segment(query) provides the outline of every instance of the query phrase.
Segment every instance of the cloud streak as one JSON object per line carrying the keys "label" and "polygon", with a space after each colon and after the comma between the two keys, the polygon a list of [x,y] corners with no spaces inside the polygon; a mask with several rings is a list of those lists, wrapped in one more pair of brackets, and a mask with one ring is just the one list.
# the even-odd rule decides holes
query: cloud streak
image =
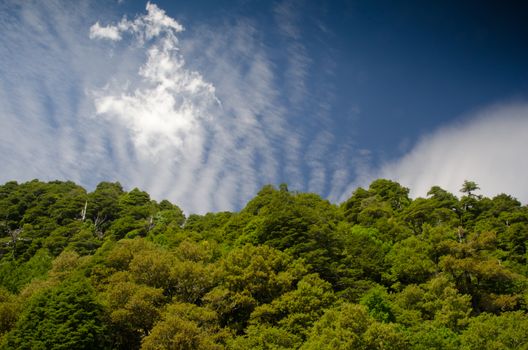
{"label": "cloud streak", "polygon": [[95,151],[85,137],[93,131],[82,117],[88,104],[76,98],[82,92],[83,86],[90,86],[97,78],[97,71],[90,75],[87,71],[101,63],[100,52],[95,46],[88,50],[87,39],[78,38],[71,28],[84,25],[86,18],[83,13],[89,12],[87,4],[80,4],[73,6],[52,1],[42,4],[38,2],[27,2],[23,4],[8,1],[3,3],[0,19],[0,25],[2,29],[0,74],[4,77],[0,83],[1,117],[2,121],[0,155],[3,164],[10,164],[3,167],[2,176],[4,180],[13,179],[25,180],[38,177],[43,179],[66,178],[86,183],[84,162],[79,162],[82,153],[94,155]]}
{"label": "cloud streak", "polygon": [[524,176],[528,171],[528,159],[524,154],[528,146],[528,105],[521,103],[492,106],[467,118],[467,121],[448,126],[423,137],[410,152],[400,159],[386,164],[374,175],[394,179],[406,186],[410,187],[414,196],[424,196],[432,186],[437,185],[457,194],[465,179],[477,182],[482,189],[481,193],[490,196],[502,193],[512,194],[525,203],[528,203],[528,186]]}

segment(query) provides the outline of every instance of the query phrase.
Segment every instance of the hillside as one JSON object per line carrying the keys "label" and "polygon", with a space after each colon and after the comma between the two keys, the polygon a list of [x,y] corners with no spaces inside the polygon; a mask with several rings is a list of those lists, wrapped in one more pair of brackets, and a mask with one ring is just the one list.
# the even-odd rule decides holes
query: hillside
{"label": "hillside", "polygon": [[157,202],[139,188],[126,192],[119,183],[101,182],[92,193],[72,182],[8,182],[0,187],[0,347],[6,349],[412,349],[516,349],[528,347],[528,306],[527,275],[528,207],[506,193],[490,198],[481,196],[476,183],[465,181],[458,196],[434,186],[425,198],[410,199],[408,189],[391,180],[374,180],[368,189],[359,188],[343,203],[335,205],[314,194],[290,192],[286,185],[266,186],[239,212],[224,212],[185,216],[178,206],[166,200]]}

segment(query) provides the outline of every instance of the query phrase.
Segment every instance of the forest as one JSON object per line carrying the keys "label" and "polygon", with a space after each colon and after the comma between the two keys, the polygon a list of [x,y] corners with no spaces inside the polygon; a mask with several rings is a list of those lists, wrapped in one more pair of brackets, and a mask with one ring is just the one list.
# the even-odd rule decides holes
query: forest
{"label": "forest", "polygon": [[528,207],[510,195],[502,194],[490,198],[480,195],[478,183],[465,181],[456,195],[435,185],[424,198],[410,198],[408,189],[393,181],[379,178],[367,188],[357,188],[345,202],[335,205],[315,194],[290,191],[286,184],[265,186],[240,211],[185,215],[178,206],[167,200],[155,201],[145,192],[136,188],[126,192],[119,183],[102,182],[91,192],[70,181],[7,183],[0,186],[0,349],[10,349],[370,349],[528,349],[528,299],[527,276]]}

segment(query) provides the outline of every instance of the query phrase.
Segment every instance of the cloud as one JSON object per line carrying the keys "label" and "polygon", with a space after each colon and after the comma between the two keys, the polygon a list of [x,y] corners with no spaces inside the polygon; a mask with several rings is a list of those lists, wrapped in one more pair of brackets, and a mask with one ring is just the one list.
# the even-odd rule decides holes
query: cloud
{"label": "cloud", "polygon": [[312,62],[308,54],[302,39],[303,34],[301,29],[300,22],[302,19],[300,15],[300,9],[303,5],[303,1],[293,0],[285,0],[275,5],[274,9],[275,19],[283,41],[284,40],[287,53],[287,66],[285,70],[285,84],[287,85],[288,97],[291,103],[291,107],[299,109],[305,101],[308,90],[307,85],[308,71]]}
{"label": "cloud", "polygon": [[[351,155],[355,152],[351,146],[351,139],[338,138],[335,134],[336,129],[343,126],[335,123],[336,111],[332,105],[336,100],[335,87],[331,82],[335,76],[335,59],[332,48],[324,44],[331,32],[327,30],[322,30],[319,22],[308,15],[311,4],[301,0],[285,0],[275,4],[273,11],[280,38],[286,53],[282,84],[289,114],[300,116],[297,123],[306,123],[305,127],[294,126],[294,130],[299,130],[301,140],[298,155],[301,159],[291,160],[295,167],[290,167],[291,178],[305,177],[304,183],[293,183],[292,188],[298,188],[328,196],[332,201],[346,188],[344,177],[348,182],[353,174],[349,169]],[[310,41],[321,41],[316,55],[308,49]],[[307,28],[316,28],[320,31],[308,32]],[[303,175],[297,174],[301,168]]]}
{"label": "cloud", "polygon": [[142,41],[150,40],[163,34],[170,39],[165,42],[170,45],[175,41],[175,33],[180,32],[184,30],[183,26],[171,17],[167,16],[164,10],[160,9],[157,5],[147,2],[146,9],[147,15],[137,16],[132,22],[125,17],[115,25],[110,25],[102,27],[98,22],[91,26],[89,35],[91,39],[107,39],[115,41],[121,40],[121,33],[128,32],[135,34]]}
{"label": "cloud", "polygon": [[[449,126],[425,136],[403,157],[374,170],[375,155],[340,137],[333,120],[335,93],[329,80],[333,74],[332,55],[315,57],[306,46],[300,25],[304,20],[296,9],[304,3],[285,1],[270,10],[279,30],[274,38],[258,18],[230,17],[222,21],[195,23],[185,31],[183,26],[153,3],[146,3],[145,12],[130,19],[117,12],[121,7],[87,1],[72,3],[60,0],[18,2],[14,0],[0,3],[0,119],[0,161],[3,165],[0,180],[61,179],[75,181],[91,189],[100,181],[119,181],[127,188],[140,187],[157,199],[167,198],[180,205],[187,213],[240,209],[264,184],[287,182],[293,190],[318,192],[334,201],[343,201],[359,185],[363,185],[378,177],[392,178],[411,188],[414,196],[424,196],[431,186],[438,185],[456,193],[465,179],[476,181],[484,194],[510,193],[527,203],[528,187],[523,181],[528,169],[527,159],[523,153],[528,147],[528,108],[525,103],[491,107],[467,118],[465,122]],[[283,44],[271,47],[266,44],[271,38]]]}
{"label": "cloud", "polygon": [[[287,69],[278,69],[274,57],[278,53],[264,44],[261,25],[253,19],[243,18],[217,23],[196,24],[181,42],[179,38],[184,26],[171,19],[155,5],[147,4],[147,14],[137,16],[132,22],[125,18],[106,28],[116,28],[121,35],[147,48],[147,60],[138,69],[137,80],[127,85],[131,77],[125,81],[117,80],[94,93],[96,109],[99,116],[118,123],[129,131],[135,150],[136,160],[141,166],[132,182],[139,183],[156,196],[166,196],[174,200],[188,211],[197,212],[238,208],[252,197],[266,183],[288,182],[293,189],[308,190],[324,194],[330,185],[332,172],[337,172],[341,178],[349,173],[342,171],[346,163],[334,162],[335,169],[325,169],[325,164],[333,158],[330,145],[333,137],[327,123],[330,113],[329,102],[333,96],[321,93],[318,103],[312,103],[311,92],[307,84],[309,59],[300,39],[300,33],[290,3],[287,12],[281,10],[277,20],[283,30],[280,35],[287,39]],[[313,123],[317,125],[315,136],[306,130],[314,125],[306,122],[305,116],[308,109],[313,115]],[[298,55],[290,55],[290,50],[302,48]],[[290,30],[296,30],[298,34],[292,38]],[[324,86],[325,91],[332,91]]]}
{"label": "cloud", "polygon": [[[132,22],[125,18],[108,28],[115,28],[122,36],[126,35],[132,46],[139,44],[146,47],[146,61],[139,66],[135,75],[113,80],[103,88],[92,92],[97,115],[104,119],[118,124],[121,130],[126,130],[133,145],[133,155],[122,153],[115,156],[129,162],[132,155],[137,164],[130,182],[141,185],[156,196],[167,196],[191,212],[200,212],[237,207],[254,195],[261,183],[275,181],[278,167],[277,154],[283,145],[273,145],[273,139],[283,138],[285,130],[285,117],[278,101],[271,63],[256,38],[256,30],[250,22],[242,21],[234,27],[210,28],[204,26],[197,37],[187,40],[192,49],[182,47],[176,35],[184,28],[152,4],[147,4],[147,14],[137,16]],[[212,66],[206,73],[213,83],[187,64],[184,54],[193,61],[204,60],[203,66]]]}
{"label": "cloud", "polygon": [[[99,149],[87,138],[100,126],[88,122],[85,118],[90,108],[82,98],[84,87],[96,83],[98,79],[108,73],[105,69],[105,55],[96,47],[86,45],[89,39],[79,35],[79,27],[88,28],[86,15],[93,11],[86,2],[73,5],[56,1],[42,2],[28,2],[5,1],[0,16],[0,26],[2,30],[0,41],[0,74],[3,78],[0,83],[0,116],[2,120],[0,154],[0,159],[3,163],[2,180],[27,180],[32,178],[49,179],[70,179],[88,184],[90,176],[97,172],[87,175],[88,164],[84,161],[84,157],[98,158]],[[105,172],[103,165],[97,171]]]}
{"label": "cloud", "polygon": [[[317,192],[335,201],[343,201],[359,185],[366,185],[376,177],[392,178],[411,188],[414,196],[424,196],[431,186],[438,185],[456,193],[465,179],[476,181],[484,194],[509,193],[528,202],[528,186],[522,181],[528,165],[523,153],[528,147],[528,108],[525,103],[491,107],[467,118],[465,122],[449,126],[425,136],[403,157],[373,169],[375,155],[336,135],[332,117],[333,87],[325,83],[332,74],[332,59],[309,56],[295,9],[303,4],[287,1],[279,4],[273,11],[284,45],[276,48],[265,45],[263,24],[252,18],[230,18],[224,21],[195,24],[184,32],[184,27],[154,4],[148,3],[144,13],[129,19],[89,1],[75,4],[58,0],[45,1],[3,2],[0,14],[0,76],[0,139],[0,160],[3,165],[0,180],[61,179],[75,181],[91,189],[100,181],[119,181],[127,188],[140,187],[159,199],[168,198],[189,212],[200,212],[239,209],[265,184],[286,182],[295,190]],[[280,67],[276,61],[281,53],[286,66]],[[288,53],[300,45],[299,57]],[[318,64],[325,69],[312,70]]]}
{"label": "cloud", "polygon": [[118,28],[114,27],[101,27],[99,23],[100,22],[96,22],[90,29],[89,35],[90,39],[107,39],[113,41],[117,41],[121,40],[121,36],[119,31]]}
{"label": "cloud", "polygon": [[117,25],[104,27],[105,29],[115,31],[120,38],[123,33],[137,34],[136,39],[142,42],[147,39],[152,41],[146,52],[146,62],[139,67],[137,74],[139,80],[132,86],[123,86],[122,82],[115,81],[102,89],[93,92],[96,114],[119,122],[125,127],[131,130],[133,143],[141,156],[148,157],[156,157],[163,151],[173,151],[172,157],[177,158],[176,152],[183,148],[187,138],[197,134],[195,129],[201,127],[201,120],[209,117],[212,108],[219,107],[219,102],[215,95],[214,85],[206,82],[198,72],[186,69],[184,59],[178,52],[178,41],[175,33],[182,31],[183,27],[167,15],[155,5],[147,3],[147,14],[138,17],[133,21],[122,19]]}
{"label": "cloud", "polygon": [[384,165],[375,175],[393,179],[410,188],[413,196],[425,196],[430,187],[437,185],[457,195],[465,179],[477,182],[481,188],[481,193],[490,196],[503,193],[512,194],[524,202],[528,202],[528,185],[525,180],[525,175],[528,171],[528,159],[525,154],[528,147],[528,104],[513,103],[489,107],[471,116],[465,121],[445,127],[431,134],[423,136],[419,142],[402,158]]}
{"label": "cloud", "polygon": [[[59,179],[76,181],[91,190],[100,181],[119,181],[127,188],[138,187],[149,192],[156,199],[167,198],[181,206],[187,213],[239,209],[266,183],[288,182],[292,189],[317,191],[324,195],[330,185],[334,193],[350,182],[346,169],[347,149],[334,156],[331,147],[333,135],[329,122],[331,95],[319,94],[309,82],[311,60],[306,49],[292,57],[280,47],[266,46],[264,24],[253,18],[231,17],[223,21],[194,24],[184,32],[184,27],[153,3],[147,3],[144,13],[128,18],[117,13],[118,6],[108,8],[99,3],[87,1],[73,5],[61,0],[48,1],[5,2],[6,11],[0,11],[1,44],[0,59],[0,112],[2,117],[0,160],[4,165],[0,180]],[[298,31],[299,37],[293,37],[286,31],[280,34],[291,49],[301,46],[302,32],[295,29],[299,19],[292,18],[290,29]],[[277,58],[289,66],[284,70],[278,63]],[[329,91],[327,86],[316,84],[318,88]]]}

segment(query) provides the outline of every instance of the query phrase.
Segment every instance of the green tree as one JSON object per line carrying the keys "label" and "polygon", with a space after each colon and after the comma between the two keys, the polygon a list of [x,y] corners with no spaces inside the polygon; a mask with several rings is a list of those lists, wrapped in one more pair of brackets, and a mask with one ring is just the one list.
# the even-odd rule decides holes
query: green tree
{"label": "green tree", "polygon": [[147,350],[171,349],[206,350],[218,350],[223,349],[222,343],[224,342],[228,335],[219,328],[217,322],[217,316],[215,312],[192,304],[182,303],[176,303],[169,305],[160,322],[156,324],[149,335],[143,339],[141,348]]}
{"label": "green tree", "polygon": [[359,305],[346,303],[337,308],[328,310],[314,325],[311,329],[307,340],[300,349],[305,350],[336,350],[359,349],[365,349],[366,345],[363,336],[372,322],[373,321],[370,317],[365,307]]}
{"label": "green tree", "polygon": [[471,319],[468,328],[462,333],[461,337],[462,349],[482,349],[486,350],[505,349],[524,349],[528,348],[528,319],[525,313],[521,312],[508,312],[498,316],[485,313]]}
{"label": "green tree", "polygon": [[56,287],[44,291],[34,296],[22,314],[15,327],[8,335],[5,347],[7,349],[101,349],[109,348],[103,316],[102,307],[96,302],[94,291],[88,281],[82,280],[68,280]]}
{"label": "green tree", "polygon": [[332,287],[329,283],[319,278],[317,274],[310,274],[303,277],[298,283],[296,289],[285,293],[274,299],[271,303],[258,306],[251,315],[250,319],[250,323],[256,325],[268,324],[275,326],[303,339],[305,339],[308,331],[316,320],[320,318],[326,309],[330,308],[336,302],[336,298],[333,292]]}
{"label": "green tree", "polygon": [[166,299],[163,294],[163,290],[130,282],[120,276],[116,276],[115,280],[110,284],[108,289],[103,295],[110,320],[110,325],[113,347],[115,349],[139,349],[140,345],[142,339],[149,334],[155,323],[160,317],[161,310],[162,306],[166,303]]}
{"label": "green tree", "polygon": [[393,322],[395,319],[392,306],[389,300],[388,295],[385,289],[381,287],[375,287],[370,290],[361,298],[360,303],[366,307],[370,316],[380,322]]}
{"label": "green tree", "polygon": [[433,322],[426,321],[420,323],[413,327],[407,330],[408,336],[407,336],[409,343],[411,349],[420,350],[456,350],[460,349],[460,344],[459,335],[448,328],[439,326]]}
{"label": "green tree", "polygon": [[236,243],[242,244],[248,242],[254,244],[265,244],[286,252],[297,258],[303,258],[310,267],[311,272],[316,272],[324,279],[334,284],[340,278],[337,269],[339,264],[341,243],[335,229],[336,225],[340,218],[337,208],[314,194],[293,193],[283,190],[266,187],[259,194],[256,199],[252,200],[240,214],[248,218]]}
{"label": "green tree", "polygon": [[380,238],[381,234],[377,229],[364,227],[360,225],[351,226],[343,222],[338,225],[337,230],[343,245],[342,250],[342,257],[338,271],[340,278],[335,284],[341,295],[352,301],[357,302],[360,296],[376,283],[381,283],[383,273],[388,267],[385,257],[390,248],[388,244],[383,242]]}
{"label": "green tree", "polygon": [[391,349],[397,350],[409,349],[405,334],[394,324],[390,323],[378,323],[369,316],[365,307],[354,304],[344,303],[338,308],[328,310],[314,325],[310,331],[308,340],[302,345],[300,349],[305,350],[320,350],[371,349]]}
{"label": "green tree", "polygon": [[390,268],[388,278],[392,281],[407,284],[424,282],[433,275],[436,270],[436,265],[431,259],[432,247],[428,242],[415,236],[411,236],[395,244],[391,249],[386,258]]}
{"label": "green tree", "polygon": [[411,201],[408,196],[409,190],[393,181],[384,179],[380,179],[371,183],[368,190],[358,188],[353,194],[341,207],[344,212],[346,220],[352,224],[359,224],[365,227],[370,227],[375,228],[381,233],[380,237],[383,241],[392,242],[400,240],[412,234],[400,218],[400,213],[410,205]]}
{"label": "green tree", "polygon": [[97,186],[94,192],[88,194],[88,199],[86,209],[86,217],[90,219],[93,226],[94,234],[101,238],[103,237],[106,230],[114,220],[118,218],[120,214],[119,202],[119,198],[125,193],[120,183],[101,182]]}
{"label": "green tree", "polygon": [[3,288],[0,288],[0,340],[3,335],[11,330],[15,325],[20,313],[22,308],[22,304],[17,299],[16,295],[11,294],[9,291]]}
{"label": "green tree", "polygon": [[217,312],[222,326],[228,326],[241,333],[246,326],[248,320],[255,307],[259,305],[269,303],[282,294],[293,289],[295,285],[306,273],[306,268],[301,261],[296,261],[289,255],[268,246],[259,246],[247,245],[232,250],[227,256],[219,261],[219,284],[202,298],[205,305]]}
{"label": "green tree", "polygon": [[201,262],[187,261],[176,261],[171,268],[169,277],[170,283],[167,294],[177,300],[190,303],[198,303],[210,290],[214,288],[218,279],[218,272],[216,266],[212,264],[205,264]]}
{"label": "green tree", "polygon": [[282,328],[273,327],[266,324],[248,325],[245,334],[237,337],[228,342],[227,349],[238,350],[254,349],[259,350],[272,349],[276,350],[297,349],[302,343],[301,338],[293,334]]}
{"label": "green tree", "polygon": [[474,197],[474,196],[473,192],[481,188],[473,181],[471,181],[465,180],[460,191],[461,192],[466,194],[470,197]]}
{"label": "green tree", "polygon": [[515,300],[520,298],[520,294],[524,289],[526,278],[511,271],[496,258],[490,255],[490,251],[496,250],[496,236],[494,232],[464,234],[459,228],[457,232],[458,238],[441,242],[446,252],[439,260],[439,268],[453,278],[458,290],[465,294],[471,295],[473,308],[477,313],[482,311],[511,310],[516,308],[517,304]]}
{"label": "green tree", "polygon": [[471,296],[461,294],[456,288],[455,284],[448,279],[446,275],[438,275],[425,283],[418,285],[409,285],[399,293],[395,294],[393,298],[393,311],[397,322],[404,325],[421,329],[420,327],[425,322],[429,322],[430,327],[441,329],[445,328],[457,333],[466,326],[471,312]]}
{"label": "green tree", "polygon": [[45,249],[40,249],[27,261],[21,261],[6,259],[0,261],[0,285],[13,292],[17,292],[34,279],[44,279],[51,266],[52,258],[48,251]]}
{"label": "green tree", "polygon": [[415,234],[422,234],[424,225],[429,225],[433,227],[441,225],[454,226],[459,226],[460,205],[458,199],[452,194],[437,186],[433,186],[427,194],[430,198],[416,198],[402,213],[403,218],[407,224],[411,227]]}

